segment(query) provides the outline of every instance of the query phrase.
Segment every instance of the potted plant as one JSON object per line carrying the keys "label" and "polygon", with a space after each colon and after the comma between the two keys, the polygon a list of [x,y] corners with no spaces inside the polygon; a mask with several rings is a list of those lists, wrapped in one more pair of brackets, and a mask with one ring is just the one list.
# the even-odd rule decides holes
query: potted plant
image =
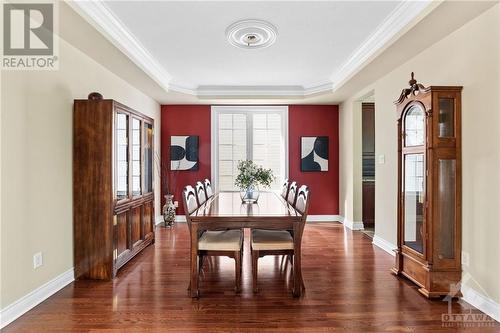
{"label": "potted plant", "polygon": [[239,173],[235,180],[235,186],[239,188],[242,202],[251,203],[257,202],[259,197],[259,185],[266,187],[270,187],[275,178],[271,169],[265,169],[262,167],[257,165],[251,160],[239,161],[237,168]]}

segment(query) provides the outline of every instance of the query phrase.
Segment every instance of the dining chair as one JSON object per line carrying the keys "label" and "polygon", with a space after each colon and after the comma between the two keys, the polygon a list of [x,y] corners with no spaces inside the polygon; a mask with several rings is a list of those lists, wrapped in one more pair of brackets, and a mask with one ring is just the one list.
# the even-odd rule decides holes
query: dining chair
{"label": "dining chair", "polygon": [[211,197],[212,197],[214,193],[213,190],[211,183],[209,179],[205,179],[204,181],[204,185],[207,198],[207,200]]}
{"label": "dining chair", "polygon": [[[300,255],[300,253],[295,253],[294,244],[294,240],[298,240],[301,245],[303,231],[307,217],[310,200],[310,190],[306,185],[302,185],[298,191],[295,202],[294,208],[301,214],[301,218],[298,231],[294,233],[284,230],[270,230],[254,229],[251,233],[251,242],[250,240],[252,262],[253,284],[253,289],[254,293],[258,292],[258,258],[268,255],[277,255],[292,256],[292,270],[294,270],[294,266],[296,259],[296,255]],[[304,283],[301,276],[301,288],[305,289]]]}
{"label": "dining chair", "polygon": [[204,184],[202,182],[198,181],[195,186],[196,194],[197,201],[199,206],[200,206],[205,203],[208,199],[205,188]]}
{"label": "dining chair", "polygon": [[293,206],[295,203],[296,198],[297,194],[297,188],[298,186],[296,182],[294,181],[290,184],[286,199],[289,204]]}
{"label": "dining chair", "polygon": [[[241,289],[242,257],[243,251],[243,234],[241,230],[235,230],[211,231],[202,231],[197,234],[198,244],[198,271],[202,271],[204,259],[207,256],[226,256],[235,259],[235,290],[238,294]],[[182,196],[186,218],[186,220],[191,235],[191,215],[198,207],[195,190],[192,186],[189,185],[184,188]],[[195,292],[199,295],[199,289]]]}
{"label": "dining chair", "polygon": [[281,195],[284,199],[286,199],[288,194],[290,183],[288,179],[286,178],[282,186]]}

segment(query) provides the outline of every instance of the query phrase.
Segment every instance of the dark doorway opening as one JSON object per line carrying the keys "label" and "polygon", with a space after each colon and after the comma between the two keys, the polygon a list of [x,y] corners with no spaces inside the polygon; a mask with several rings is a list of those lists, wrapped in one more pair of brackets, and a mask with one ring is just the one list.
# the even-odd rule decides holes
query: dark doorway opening
{"label": "dark doorway opening", "polygon": [[369,236],[373,237],[375,225],[375,103],[362,103],[362,218],[365,231]]}

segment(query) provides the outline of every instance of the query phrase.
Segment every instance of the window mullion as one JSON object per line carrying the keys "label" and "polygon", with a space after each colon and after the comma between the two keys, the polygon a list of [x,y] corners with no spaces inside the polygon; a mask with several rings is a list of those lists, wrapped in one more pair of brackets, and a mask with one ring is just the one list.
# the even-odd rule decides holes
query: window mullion
{"label": "window mullion", "polygon": [[251,112],[246,112],[247,134],[247,159],[249,160],[253,160],[253,118]]}

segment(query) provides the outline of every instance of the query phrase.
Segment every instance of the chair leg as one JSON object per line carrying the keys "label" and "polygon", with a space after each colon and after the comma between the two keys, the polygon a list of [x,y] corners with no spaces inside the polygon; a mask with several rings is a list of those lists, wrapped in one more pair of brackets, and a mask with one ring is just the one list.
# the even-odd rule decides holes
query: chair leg
{"label": "chair leg", "polygon": [[235,251],[234,255],[235,263],[235,289],[236,293],[239,293],[241,290],[241,252],[239,251]]}
{"label": "chair leg", "polygon": [[199,261],[199,273],[201,274],[203,271],[203,265],[205,257],[204,255],[199,255],[198,259]]}
{"label": "chair leg", "polygon": [[253,250],[251,251],[252,255],[252,262],[253,282],[253,292],[256,293],[258,292],[258,286],[257,282],[258,272],[258,265],[259,251],[255,250]]}

